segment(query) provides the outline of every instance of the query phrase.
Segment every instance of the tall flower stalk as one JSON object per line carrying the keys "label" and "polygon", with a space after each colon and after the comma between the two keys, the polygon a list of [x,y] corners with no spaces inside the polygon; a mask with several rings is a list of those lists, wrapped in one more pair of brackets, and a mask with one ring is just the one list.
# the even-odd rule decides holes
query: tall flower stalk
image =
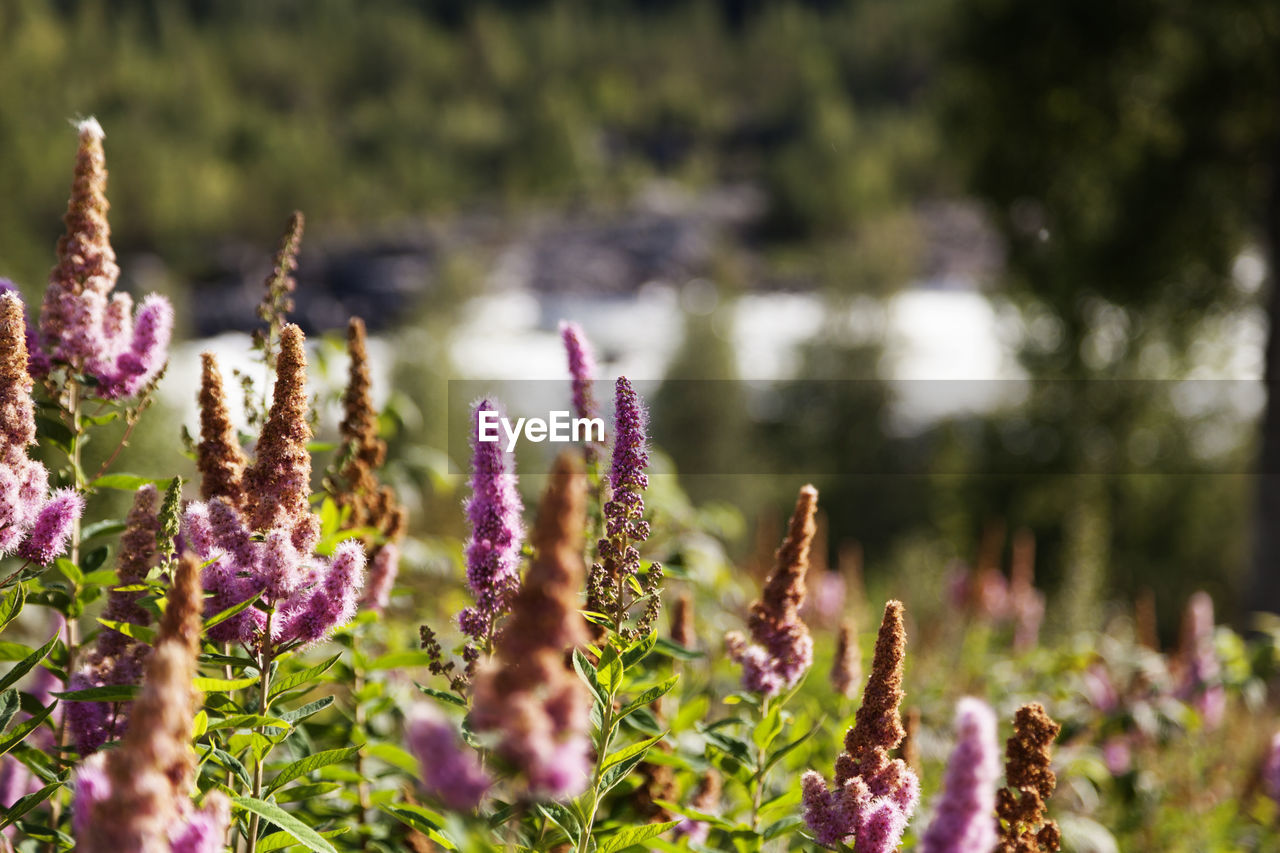
{"label": "tall flower stalk", "polygon": [[140,853],[213,853],[222,849],[230,816],[228,800],[219,792],[207,793],[199,810],[190,800],[195,788],[196,758],[191,746],[193,720],[201,702],[193,686],[200,648],[202,602],[197,561],[188,554],[178,562],[154,649],[147,661],[142,691],[136,700],[128,729],[119,748],[93,757],[77,771],[74,821],[77,849],[92,853],[117,853],[125,850]]}
{"label": "tall flower stalk", "polygon": [[903,760],[890,758],[891,751],[899,746],[905,734],[899,712],[903,697],[902,676],[906,639],[901,602],[891,601],[886,604],[871,669],[855,721],[845,737],[844,750],[836,760],[834,789],[829,789],[821,774],[807,770],[802,779],[805,820],[818,842],[831,847],[853,837],[856,853],[887,853],[896,849],[919,800],[919,779]]}
{"label": "tall flower stalk", "polygon": [[535,556],[513,603],[511,615],[496,640],[494,659],[478,672],[474,685],[471,725],[474,731],[493,740],[493,752],[520,776],[530,797],[562,797],[579,793],[587,783],[590,753],[588,710],[590,703],[584,687],[566,664],[566,653],[587,641],[585,623],[579,612],[578,594],[584,580],[583,544],[586,480],[578,460],[564,453],[557,459],[541,502],[532,538]]}
{"label": "tall flower stalk", "polygon": [[773,570],[767,578],[762,596],[752,604],[748,625],[750,641],[739,632],[730,632],[725,638],[728,656],[743,667],[742,684],[745,689],[768,698],[794,686],[812,664],[813,643],[807,627],[798,615],[805,598],[810,546],[814,538],[818,492],[812,485],[806,485],[800,490],[785,539],[775,555]]}
{"label": "tall flower stalk", "polygon": [[[611,495],[603,510],[605,530],[597,545],[598,561],[593,565],[588,582],[588,609],[607,618],[612,631],[628,642],[648,633],[660,609],[659,586],[663,575],[661,564],[653,562],[643,580],[639,579],[641,561],[638,546],[648,539],[650,527],[645,518],[644,492],[648,487],[647,416],[640,399],[627,378],[621,376],[616,383],[614,441],[609,479]],[[632,625],[628,624],[632,608],[642,601],[647,605]],[[600,635],[600,628],[596,625],[594,632]],[[639,585],[638,594],[631,583]]]}
{"label": "tall flower stalk", "polygon": [[967,696],[957,704],[955,725],[957,741],[947,765],[943,791],[931,823],[922,840],[920,853],[991,853],[997,842],[995,813],[996,791],[1000,772],[995,713],[985,702]]}
{"label": "tall flower stalk", "polygon": [[471,496],[465,507],[472,532],[465,546],[466,574],[475,602],[474,606],[464,609],[459,616],[460,629],[472,639],[464,651],[469,676],[473,673],[481,655],[492,653],[495,632],[501,619],[508,613],[519,586],[519,566],[524,530],[521,518],[523,507],[517,488],[514,459],[499,443],[481,440],[480,423],[484,412],[503,413],[497,401],[487,398],[476,402],[473,411]]}
{"label": "tall flower stalk", "polygon": [[1061,835],[1058,825],[1046,816],[1046,806],[1056,787],[1056,776],[1051,769],[1051,747],[1061,728],[1039,703],[1029,703],[1019,708],[1015,715],[1013,735],[1007,740],[1005,769],[1006,786],[997,792],[996,811],[999,818],[999,839],[995,853],[1054,853],[1061,848]]}

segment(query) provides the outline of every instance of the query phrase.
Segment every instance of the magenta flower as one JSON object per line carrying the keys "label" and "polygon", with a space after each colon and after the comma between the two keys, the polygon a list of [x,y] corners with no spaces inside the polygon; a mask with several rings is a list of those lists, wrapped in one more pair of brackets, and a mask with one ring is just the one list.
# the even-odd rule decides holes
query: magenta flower
{"label": "magenta flower", "polygon": [[0,293],[0,556],[18,552],[36,562],[46,565],[63,552],[75,521],[83,510],[83,500],[72,491],[62,490],[49,494],[47,468],[27,456],[27,448],[36,441],[34,405],[31,395],[33,381],[29,374],[23,304],[15,292]]}
{"label": "magenta flower", "polygon": [[359,605],[360,609],[381,613],[386,609],[398,572],[400,555],[398,546],[395,541],[387,541],[377,548],[369,568],[368,577]]}
{"label": "magenta flower", "polygon": [[834,790],[829,790],[821,774],[811,770],[802,775],[802,791],[806,823],[820,844],[833,847],[853,836],[855,853],[890,853],[897,850],[919,797],[919,783],[914,773],[907,771],[892,785],[883,780],[871,786],[860,776],[854,776]]}
{"label": "magenta flower", "polygon": [[562,321],[559,328],[566,351],[572,383],[572,396],[575,413],[580,418],[595,418],[598,414],[592,394],[592,384],[595,378],[596,364],[592,349],[582,329],[577,323]]}
{"label": "magenta flower", "polygon": [[96,382],[95,394],[101,399],[118,399],[135,395],[156,377],[165,364],[173,326],[173,308],[164,297],[154,294],[147,296],[135,318],[131,296],[114,290],[120,273],[111,243],[107,217],[106,174],[102,127],[92,117],[78,124],[80,142],[71,194],[65,219],[66,233],[58,243],[58,262],[50,275],[39,322],[42,359],[32,358],[33,366],[45,373],[49,362],[65,365],[75,372],[82,372]]}
{"label": "magenta flower", "polygon": [[932,821],[922,840],[921,853],[990,853],[997,843],[995,808],[997,787],[1001,772],[994,710],[980,700],[966,696],[958,702],[955,723],[957,740],[947,766],[943,792]]}
{"label": "magenta flower", "polygon": [[611,537],[622,535],[634,541],[644,541],[649,535],[649,524],[643,520],[643,491],[649,486],[646,471],[648,465],[647,442],[647,416],[638,396],[626,377],[620,377],[616,382],[615,431],[610,478],[613,496],[605,508],[606,534]]}
{"label": "magenta flower", "polygon": [[473,412],[471,497],[465,505],[472,532],[465,548],[467,579],[476,602],[475,606],[467,608],[459,615],[460,628],[478,644],[486,644],[492,636],[496,622],[508,611],[519,584],[518,570],[524,530],[521,518],[523,507],[518,491],[513,459],[499,442],[480,441],[480,412],[497,412],[501,418],[502,408],[489,398],[476,402]]}
{"label": "magenta flower", "polygon": [[493,783],[480,764],[477,754],[463,744],[455,727],[431,708],[420,706],[408,722],[406,732],[409,750],[420,762],[424,787],[437,799],[449,808],[458,811],[470,811],[476,808]]}
{"label": "magenta flower", "polygon": [[84,508],[84,498],[72,489],[60,489],[53,492],[38,514],[22,550],[23,555],[42,565],[47,565],[65,551],[76,520],[81,516]]}
{"label": "magenta flower", "polygon": [[[305,551],[295,546],[297,528],[270,530],[256,537],[237,509],[217,497],[211,501],[190,503],[184,514],[183,532],[191,549],[204,561],[211,561],[202,572],[202,586],[212,594],[206,601],[205,616],[212,616],[261,592],[263,603],[277,611],[271,626],[271,643],[315,642],[352,619],[364,579],[365,552],[354,539],[340,543],[330,561],[311,553],[315,543],[304,541]],[[220,642],[255,643],[266,631],[266,615],[252,606],[209,630],[210,638]]]}

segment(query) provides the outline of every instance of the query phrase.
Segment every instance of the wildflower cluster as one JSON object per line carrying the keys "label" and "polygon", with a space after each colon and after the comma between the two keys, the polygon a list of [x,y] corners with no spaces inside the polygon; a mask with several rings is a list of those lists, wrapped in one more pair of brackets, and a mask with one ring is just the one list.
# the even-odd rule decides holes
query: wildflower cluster
{"label": "wildflower cluster", "polygon": [[[637,546],[649,538],[650,527],[644,516],[644,490],[648,488],[647,416],[638,396],[627,379],[621,376],[616,383],[615,421],[611,467],[608,480],[611,496],[603,508],[605,532],[597,544],[598,561],[593,565],[589,579],[588,609],[610,620],[612,629],[626,639],[634,639],[648,633],[660,609],[660,585],[663,574],[661,564],[653,562],[640,581],[641,561]],[[627,624],[632,607],[641,602],[647,604],[634,625]]]}

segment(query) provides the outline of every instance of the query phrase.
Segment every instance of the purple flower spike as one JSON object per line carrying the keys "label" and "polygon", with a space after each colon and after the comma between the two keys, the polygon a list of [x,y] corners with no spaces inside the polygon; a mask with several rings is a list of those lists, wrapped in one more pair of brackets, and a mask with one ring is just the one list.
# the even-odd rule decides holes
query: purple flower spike
{"label": "purple flower spike", "polygon": [[400,555],[398,545],[393,541],[388,541],[378,548],[371,562],[365,588],[360,603],[360,608],[371,610],[376,613],[382,613],[387,605],[397,576]]}
{"label": "purple flower spike", "polygon": [[498,442],[480,441],[480,418],[482,412],[496,412],[502,417],[501,407],[494,401],[482,398],[473,408],[473,456],[471,483],[472,496],[465,505],[472,533],[465,550],[468,582],[476,601],[476,606],[465,610],[459,616],[460,628],[478,643],[485,643],[491,637],[496,621],[510,609],[510,603],[519,585],[518,569],[524,530],[521,518],[523,507],[518,491],[513,459]]}
{"label": "purple flower spike", "polygon": [[493,783],[480,765],[477,755],[463,745],[454,726],[436,712],[424,706],[415,712],[407,727],[408,749],[420,762],[424,787],[451,810],[470,811],[476,808]]}
{"label": "purple flower spike", "polygon": [[132,339],[128,349],[119,354],[112,370],[103,372],[97,394],[106,399],[118,399],[135,395],[157,375],[166,362],[174,321],[173,307],[166,298],[157,294],[151,294],[145,298],[132,327]]}
{"label": "purple flower spike", "polygon": [[581,418],[593,418],[598,416],[592,393],[592,384],[595,378],[596,364],[592,349],[582,329],[577,323],[562,321],[559,327],[568,358],[568,366],[572,381],[573,405],[577,416]]}
{"label": "purple flower spike", "polygon": [[997,843],[995,810],[997,785],[1001,772],[994,710],[980,700],[966,696],[958,702],[956,714],[956,743],[947,766],[943,792],[932,821],[922,841],[921,853],[990,853]]}
{"label": "purple flower spike", "polygon": [[[616,384],[615,432],[610,481],[617,500],[619,491],[633,496],[642,514],[643,508],[641,492],[649,486],[646,471],[648,465],[647,442],[647,417],[639,398],[626,377],[620,377]],[[643,535],[632,535],[632,538],[643,539],[647,537],[647,524]],[[627,505],[630,509],[632,501],[627,501]]]}
{"label": "purple flower spike", "polygon": [[54,491],[39,513],[31,529],[28,540],[23,547],[23,555],[42,565],[47,565],[64,552],[76,520],[80,518],[84,508],[84,499],[72,489],[61,489]]}

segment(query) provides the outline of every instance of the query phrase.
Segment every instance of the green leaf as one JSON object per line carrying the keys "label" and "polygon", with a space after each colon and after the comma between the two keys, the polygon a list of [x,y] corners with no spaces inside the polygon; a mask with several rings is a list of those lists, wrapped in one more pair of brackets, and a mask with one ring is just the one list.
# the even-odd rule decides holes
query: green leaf
{"label": "green leaf", "polygon": [[660,653],[679,660],[690,660],[699,659],[705,657],[705,653],[690,649],[677,644],[666,638],[658,638],[656,645],[656,651]]}
{"label": "green leaf", "polygon": [[368,664],[367,669],[373,671],[413,667],[426,666],[430,664],[432,660],[431,656],[426,651],[414,650],[389,653],[376,658]]}
{"label": "green leaf", "polygon": [[204,622],[204,631],[207,632],[211,628],[223,622],[255,604],[264,592],[259,591],[251,597],[228,608],[216,614]]}
{"label": "green leaf", "polygon": [[460,697],[453,693],[432,688],[423,685],[415,682],[416,685],[421,692],[436,699],[461,707],[466,707],[465,701]]}
{"label": "green leaf", "polygon": [[631,713],[656,701],[669,692],[679,682],[679,674],[670,677],[660,684],[646,690],[622,708],[617,716],[624,717]]}
{"label": "green leaf", "polygon": [[105,562],[109,554],[109,548],[105,545],[88,551],[81,561],[80,568],[87,574],[92,573],[99,569]]}
{"label": "green leaf", "polygon": [[765,717],[760,720],[754,728],[752,734],[753,742],[762,750],[767,750],[782,729],[781,706],[774,706]]}
{"label": "green leaf", "polygon": [[335,700],[334,696],[330,695],[308,703],[296,709],[289,711],[280,713],[280,718],[289,723],[295,723],[330,706]]}
{"label": "green leaf", "polygon": [[621,686],[624,673],[624,666],[616,650],[612,645],[607,645],[603,651],[596,667],[596,674],[600,687],[609,698],[613,697]]}
{"label": "green leaf", "polygon": [[583,652],[575,647],[573,651],[573,662],[575,670],[579,676],[588,686],[599,701],[605,704],[609,703],[610,699],[604,692],[598,680],[596,672]]}
{"label": "green leaf", "polygon": [[337,853],[334,847],[322,836],[294,816],[272,803],[246,796],[235,796],[232,802],[237,807],[266,819],[290,835],[297,841],[316,853]]}
{"label": "green leaf", "polygon": [[256,676],[237,679],[228,679],[197,677],[193,679],[193,686],[197,689],[204,692],[228,692],[241,689],[258,684],[260,679]]}
{"label": "green leaf", "polygon": [[811,727],[804,733],[794,740],[786,744],[770,755],[764,763],[764,769],[766,770],[772,767],[788,754],[802,744],[820,730],[821,726],[821,720]]}
{"label": "green leaf", "polygon": [[602,773],[598,787],[598,796],[602,796],[627,777],[645,757],[645,753],[641,752],[632,755],[614,764]]}
{"label": "green leaf", "polygon": [[376,743],[366,748],[368,755],[395,767],[415,777],[420,774],[421,768],[417,759],[405,749],[395,744],[389,743]]}
{"label": "green leaf", "polygon": [[267,790],[268,794],[290,782],[323,767],[346,761],[355,755],[358,750],[357,746],[337,749],[327,750],[309,755],[290,764],[281,770],[273,779]]}
{"label": "green leaf", "polygon": [[6,729],[9,723],[20,707],[21,701],[17,690],[11,688],[0,695],[0,732]]}
{"label": "green leaf", "polygon": [[92,489],[109,489],[127,491],[136,491],[143,486],[148,484],[161,485],[167,485],[169,481],[167,478],[147,478],[136,475],[124,473],[110,474],[100,477],[88,485]]}
{"label": "green leaf", "polygon": [[661,834],[677,825],[679,821],[672,821],[626,827],[597,845],[597,853],[615,853],[628,847],[640,844]]}
{"label": "green leaf", "polygon": [[278,802],[297,802],[309,800],[325,796],[343,787],[342,783],[334,782],[320,782],[310,784],[298,785],[276,792],[275,797]]}
{"label": "green leaf", "polygon": [[59,639],[59,635],[57,632],[40,648],[33,652],[8,671],[0,680],[0,691],[7,689],[14,684],[38,664],[47,656]]}
{"label": "green leaf", "polygon": [[208,730],[233,729],[238,729],[250,730],[256,728],[289,728],[289,722],[281,718],[254,714],[238,714],[209,722]]}
{"label": "green leaf", "polygon": [[243,785],[247,788],[252,786],[252,780],[244,764],[228,752],[215,746],[211,748],[213,757],[220,766],[236,775]]}
{"label": "green leaf", "polygon": [[652,632],[638,640],[623,653],[622,660],[625,667],[629,668],[637,664],[644,659],[655,646],[658,637],[656,632]]}
{"label": "green leaf", "polygon": [[573,810],[563,804],[554,802],[536,804],[537,810],[565,832],[575,847],[580,843],[582,830],[580,821]]}
{"label": "green leaf", "polygon": [[380,804],[378,808],[408,826],[422,833],[447,850],[458,850],[457,845],[441,833],[444,821],[442,816],[424,807],[406,803]]}
{"label": "green leaf", "polygon": [[[265,853],[276,850],[284,849],[297,844],[297,843],[289,833],[282,831],[278,831],[267,835],[259,839],[255,848],[258,853]],[[327,839],[335,837],[344,833],[344,828],[320,832],[321,836]]]}
{"label": "green leaf", "polygon": [[84,575],[80,568],[70,560],[64,557],[60,557],[55,560],[55,566],[72,584],[79,586],[83,584],[84,580]]}
{"label": "green leaf", "polygon": [[609,754],[601,766],[602,771],[620,763],[634,756],[641,755],[664,736],[652,737]]}
{"label": "green leaf", "polygon": [[802,826],[804,822],[800,817],[790,816],[781,819],[771,824],[765,828],[763,835],[765,840],[771,840],[785,834],[794,832]]}
{"label": "green leaf", "polygon": [[58,781],[49,784],[35,792],[25,795],[9,807],[0,823],[0,829],[8,826],[26,814],[46,800],[66,783]]}
{"label": "green leaf", "polygon": [[47,718],[57,704],[55,701],[38,713],[32,716],[16,728],[7,736],[0,739],[0,755],[5,754],[19,744]]}
{"label": "green leaf", "polygon": [[284,677],[278,680],[271,692],[271,699],[302,685],[307,685],[316,680],[338,662],[341,657],[340,653],[319,664],[299,672]]}
{"label": "green leaf", "polygon": [[19,585],[4,595],[3,599],[0,603],[0,631],[21,612],[26,600],[25,586]]}
{"label": "green leaf", "polygon": [[90,701],[95,702],[123,702],[132,701],[137,695],[140,688],[136,685],[105,685],[72,691],[56,692],[52,694],[64,702]]}
{"label": "green leaf", "polygon": [[85,526],[82,532],[81,541],[84,544],[95,538],[103,536],[113,537],[123,531],[126,526],[125,521],[118,519],[112,519],[95,522]]}
{"label": "green leaf", "polygon": [[128,637],[150,645],[155,645],[156,629],[131,623],[107,620],[99,618],[98,622],[107,628],[114,630]]}
{"label": "green leaf", "polygon": [[24,644],[14,642],[0,641],[0,662],[12,662],[21,660],[29,655],[33,652],[32,648]]}

